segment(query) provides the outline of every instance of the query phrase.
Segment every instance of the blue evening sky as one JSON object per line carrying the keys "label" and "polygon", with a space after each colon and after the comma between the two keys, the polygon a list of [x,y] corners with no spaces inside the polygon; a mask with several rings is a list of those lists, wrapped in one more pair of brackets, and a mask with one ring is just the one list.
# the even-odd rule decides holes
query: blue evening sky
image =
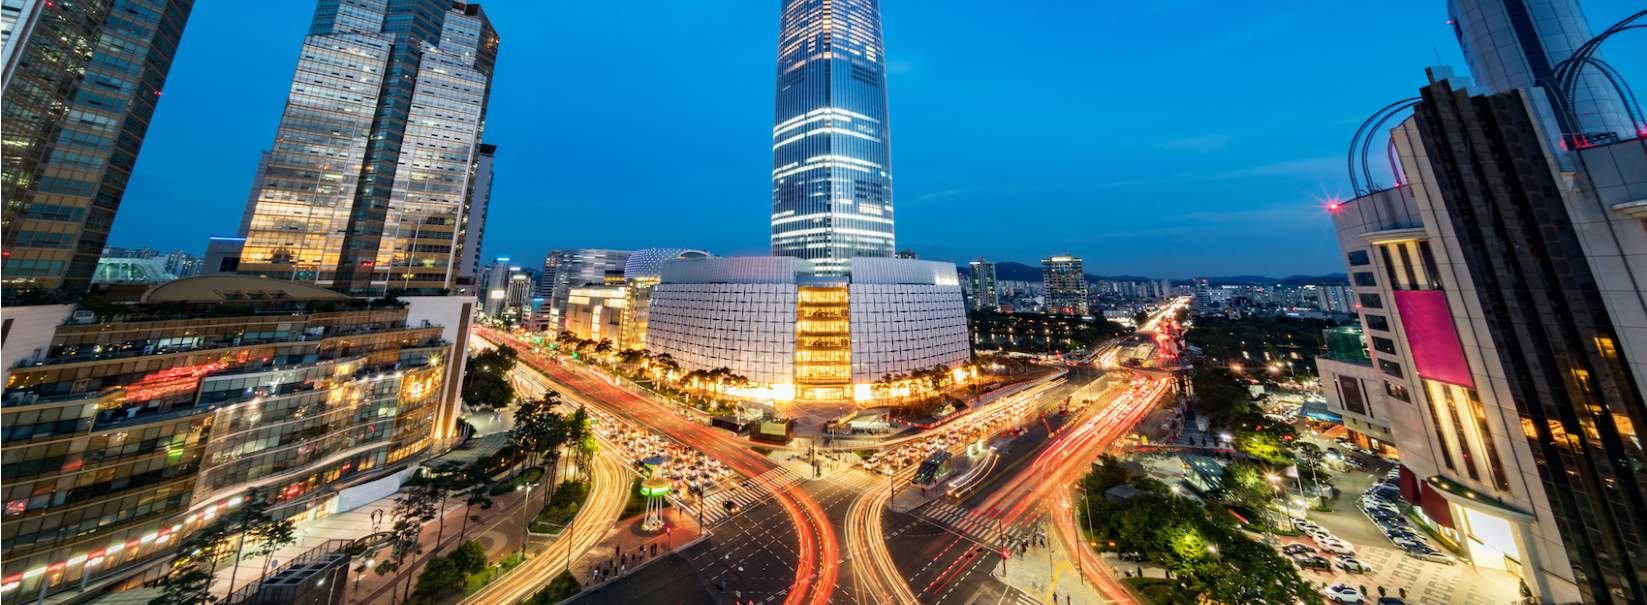
{"label": "blue evening sky", "polygon": [[[1116,2],[961,0],[884,0],[883,14],[888,62],[898,244],[927,258],[963,261],[979,256],[1034,264],[1041,256],[1068,251],[1085,256],[1089,273],[1158,276],[1342,272],[1323,201],[1349,193],[1343,166],[1348,138],[1368,113],[1423,86],[1423,68],[1439,61],[1466,72],[1440,0],[1317,0],[1302,2],[1183,0]],[[535,267],[554,248],[691,246],[726,255],[767,252],[777,0],[649,0],[637,3],[506,0],[483,3],[502,38],[485,139],[500,146],[484,252]],[[270,146],[313,4],[286,2],[197,2],[109,243],[203,252],[207,236],[235,231],[260,151]],[[1647,36],[1619,36],[1603,52],[1640,87],[1647,86]],[[1640,0],[1587,0],[1584,4],[1595,30],[1640,8]]]}

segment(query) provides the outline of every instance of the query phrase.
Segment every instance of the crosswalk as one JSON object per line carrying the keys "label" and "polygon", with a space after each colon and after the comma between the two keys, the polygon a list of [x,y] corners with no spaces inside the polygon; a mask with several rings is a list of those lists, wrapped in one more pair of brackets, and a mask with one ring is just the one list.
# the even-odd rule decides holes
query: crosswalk
{"label": "crosswalk", "polygon": [[758,478],[747,478],[733,485],[711,493],[705,500],[705,508],[703,512],[703,522],[706,527],[715,527],[729,518],[724,502],[731,501],[737,505],[737,510],[746,510],[772,497],[766,486],[781,488],[803,480],[801,476],[787,468],[780,466],[761,474]]}
{"label": "crosswalk", "polygon": [[1005,526],[997,520],[986,515],[957,505],[951,502],[940,500],[927,504],[916,511],[922,518],[966,536],[980,543],[994,547],[1012,546],[1034,534],[1034,527],[1014,525]]}

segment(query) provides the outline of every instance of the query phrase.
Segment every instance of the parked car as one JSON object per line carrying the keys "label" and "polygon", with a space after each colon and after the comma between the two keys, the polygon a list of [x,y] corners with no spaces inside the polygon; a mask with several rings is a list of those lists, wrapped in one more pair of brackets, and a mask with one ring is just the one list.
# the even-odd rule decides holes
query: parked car
{"label": "parked car", "polygon": [[1371,572],[1372,568],[1359,560],[1348,556],[1341,556],[1335,558],[1333,562],[1334,566],[1345,571],[1346,573],[1357,574]]}
{"label": "parked car", "polygon": [[1333,565],[1324,557],[1312,555],[1300,555],[1293,557],[1294,562],[1302,569],[1313,569],[1325,571],[1330,571]]}
{"label": "parked car", "polygon": [[1333,539],[1319,540],[1317,541],[1320,546],[1322,551],[1333,554],[1344,555],[1354,554],[1355,551],[1352,545],[1342,540],[1331,538]]}
{"label": "parked car", "polygon": [[1331,601],[1337,603],[1351,605],[1358,605],[1366,602],[1365,596],[1356,588],[1343,583],[1336,583],[1323,590],[1323,594]]}
{"label": "parked car", "polygon": [[1142,554],[1137,552],[1121,552],[1117,554],[1117,558],[1123,561],[1132,562],[1143,562],[1148,559]]}
{"label": "parked car", "polygon": [[1377,602],[1377,605],[1408,605],[1405,600],[1398,597],[1380,597]]}
{"label": "parked car", "polygon": [[1314,547],[1300,543],[1294,543],[1286,546],[1282,549],[1283,553],[1290,556],[1305,553],[1313,553],[1317,551]]}

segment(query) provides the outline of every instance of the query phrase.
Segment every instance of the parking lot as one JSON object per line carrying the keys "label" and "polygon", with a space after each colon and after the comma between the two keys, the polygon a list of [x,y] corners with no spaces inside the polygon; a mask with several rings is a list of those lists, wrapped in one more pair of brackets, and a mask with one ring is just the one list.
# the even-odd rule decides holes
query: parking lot
{"label": "parking lot", "polygon": [[[1389,596],[1400,596],[1400,589],[1406,588],[1406,603],[1437,605],[1509,605],[1519,601],[1518,578],[1499,570],[1477,568],[1454,558],[1452,564],[1420,560],[1399,549],[1361,509],[1358,499],[1391,464],[1372,464],[1367,470],[1351,471],[1336,475],[1333,482],[1342,492],[1329,513],[1310,511],[1307,518],[1354,548],[1354,558],[1372,568],[1364,573],[1349,573],[1335,566],[1329,571],[1305,570],[1301,572],[1306,579],[1326,586],[1342,582],[1358,589],[1364,588],[1369,596],[1368,603],[1376,603],[1381,585]],[[1300,543],[1318,549],[1322,546],[1310,536],[1282,538],[1283,545]]]}

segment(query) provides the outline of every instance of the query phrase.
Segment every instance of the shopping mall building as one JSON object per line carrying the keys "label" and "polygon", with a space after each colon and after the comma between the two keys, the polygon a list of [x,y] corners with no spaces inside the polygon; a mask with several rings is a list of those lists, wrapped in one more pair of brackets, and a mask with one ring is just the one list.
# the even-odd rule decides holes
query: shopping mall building
{"label": "shopping mall building", "polygon": [[941,365],[954,367],[969,361],[970,354],[965,307],[955,266],[947,263],[897,258],[850,258],[844,273],[835,268],[819,272],[809,260],[784,256],[679,259],[663,264],[660,281],[651,291],[648,324],[644,338],[648,351],[668,354],[687,370],[725,367],[755,383],[744,395],[776,401],[831,402],[866,401],[877,397],[873,385],[883,378]]}
{"label": "shopping mall building", "polygon": [[261,488],[267,500],[258,503],[278,518],[306,519],[348,508],[369,493],[392,492],[404,468],[454,436],[462,357],[453,357],[454,343],[461,343],[472,301],[466,297],[414,297],[392,302],[362,300],[313,286],[252,277],[213,275],[178,280],[154,287],[133,304],[86,308],[67,305],[7,307],[5,321],[4,460],[3,589],[9,600],[107,584],[150,571],[187,535],[221,512],[244,505],[250,488]]}

